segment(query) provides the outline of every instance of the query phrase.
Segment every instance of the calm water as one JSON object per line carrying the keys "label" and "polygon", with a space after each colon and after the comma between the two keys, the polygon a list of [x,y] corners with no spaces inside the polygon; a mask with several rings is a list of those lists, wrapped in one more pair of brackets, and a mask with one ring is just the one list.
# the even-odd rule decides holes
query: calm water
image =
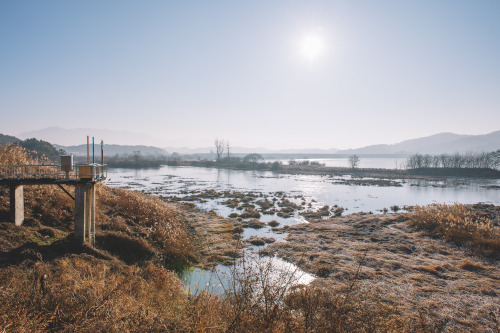
{"label": "calm water", "polygon": [[[290,196],[303,195],[308,203],[312,202],[314,208],[337,205],[345,209],[344,214],[363,211],[377,213],[394,205],[400,206],[421,205],[436,203],[475,203],[480,202],[500,205],[500,180],[470,180],[453,179],[442,181],[402,180],[397,182],[402,186],[394,187],[347,185],[341,183],[351,177],[338,177],[307,175],[281,175],[270,172],[223,170],[205,168],[164,166],[158,169],[143,169],[139,170],[123,169],[109,169],[107,185],[118,187],[126,187],[165,197],[176,195],[183,196],[178,193],[185,190],[189,191],[213,189],[220,191],[228,190],[244,192],[258,192],[270,197],[277,191],[284,191]],[[214,272],[196,269],[183,275],[186,284],[194,292],[207,287],[217,292],[223,292],[232,269],[219,265]],[[297,281],[304,283],[311,281],[314,277],[299,270],[294,266],[277,258],[272,258],[270,263],[276,272],[294,271],[297,275]],[[213,210],[225,217],[236,211],[219,203],[226,199],[218,199],[196,204],[203,210]],[[283,241],[286,235],[274,233],[270,227],[259,229],[245,229],[242,237],[259,236],[273,237],[278,241]],[[307,222],[297,214],[293,217],[287,219],[276,216],[263,215],[260,220],[264,222],[276,220],[283,225],[291,225],[301,222]],[[256,256],[258,247],[249,246],[247,262],[254,262],[254,266],[259,266],[263,261]]]}
{"label": "calm water", "polygon": [[[435,203],[475,203],[479,202],[500,204],[500,190],[487,187],[493,185],[500,186],[500,180],[476,180],[472,181],[457,179],[452,179],[445,181],[402,180],[399,187],[394,187],[347,185],[339,183],[351,177],[335,177],[311,175],[281,175],[268,172],[229,170],[222,170],[206,168],[164,166],[158,169],[143,169],[139,170],[123,169],[109,169],[107,184],[111,186],[128,187],[162,196],[178,195],[180,190],[203,190],[207,189],[224,190],[232,190],[246,192],[252,191],[266,193],[282,191],[292,195],[301,194],[307,198],[316,200],[315,206],[331,205],[338,205],[344,207],[349,212],[369,211],[376,212],[394,205],[419,205]],[[199,205],[206,209],[213,209],[223,216],[229,215],[233,210],[221,205],[216,201]]]}

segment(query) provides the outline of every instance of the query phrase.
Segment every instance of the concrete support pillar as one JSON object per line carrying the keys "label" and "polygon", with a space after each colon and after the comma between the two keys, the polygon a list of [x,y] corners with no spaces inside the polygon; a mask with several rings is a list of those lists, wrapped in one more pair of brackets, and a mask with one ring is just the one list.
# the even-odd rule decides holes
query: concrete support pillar
{"label": "concrete support pillar", "polygon": [[74,236],[82,245],[85,241],[86,237],[87,226],[86,228],[87,214],[86,189],[85,185],[75,185],[75,211],[74,232]]}
{"label": "concrete support pillar", "polygon": [[75,185],[75,217],[74,230],[75,238],[81,243],[88,243],[94,246],[95,242],[95,184],[90,184],[86,185]]}
{"label": "concrete support pillar", "polygon": [[90,215],[91,233],[91,237],[90,241],[93,246],[95,245],[95,236],[96,232],[95,221],[95,215],[96,199],[96,195],[95,186],[93,183],[90,188],[90,198],[91,196],[90,205]]}
{"label": "concrete support pillar", "polygon": [[23,224],[24,220],[24,185],[10,185],[10,213],[11,221],[15,223],[15,225],[19,226]]}
{"label": "concrete support pillar", "polygon": [[85,190],[85,218],[86,216],[85,223],[85,242],[89,242],[90,239],[92,234],[91,225],[91,192],[88,186],[87,186]]}

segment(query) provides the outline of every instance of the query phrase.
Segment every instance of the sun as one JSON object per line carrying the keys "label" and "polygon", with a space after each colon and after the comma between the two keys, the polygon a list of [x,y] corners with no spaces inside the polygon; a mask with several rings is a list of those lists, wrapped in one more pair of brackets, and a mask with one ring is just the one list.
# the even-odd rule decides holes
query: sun
{"label": "sun", "polygon": [[300,50],[302,55],[307,59],[312,62],[316,61],[319,57],[323,54],[325,46],[324,41],[321,35],[317,33],[310,33],[303,36],[300,45]]}

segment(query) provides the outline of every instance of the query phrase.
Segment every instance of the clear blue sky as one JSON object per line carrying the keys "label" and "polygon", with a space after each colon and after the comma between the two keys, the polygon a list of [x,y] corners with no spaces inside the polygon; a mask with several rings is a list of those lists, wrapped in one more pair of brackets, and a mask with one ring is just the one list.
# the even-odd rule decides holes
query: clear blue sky
{"label": "clear blue sky", "polygon": [[[165,146],[210,146],[216,137],[229,140],[233,146],[281,148],[348,148],[380,143],[394,143],[402,140],[444,132],[464,134],[482,134],[500,129],[500,1],[421,0],[415,1],[208,1],[42,1],[0,0],[0,133],[13,135],[50,126],[103,128],[144,133],[160,138]],[[303,46],[309,35],[319,41],[316,46]]]}

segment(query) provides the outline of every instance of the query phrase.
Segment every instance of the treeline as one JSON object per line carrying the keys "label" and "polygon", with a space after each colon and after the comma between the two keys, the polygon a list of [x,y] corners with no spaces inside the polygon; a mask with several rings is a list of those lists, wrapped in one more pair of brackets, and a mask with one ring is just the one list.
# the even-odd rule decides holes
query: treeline
{"label": "treeline", "polygon": [[406,162],[406,169],[433,168],[472,168],[495,169],[500,169],[500,149],[495,152],[484,152],[478,153],[468,152],[464,154],[454,153],[456,154],[442,154],[438,155],[422,154],[415,154],[409,157]]}
{"label": "treeline", "polygon": [[288,165],[293,166],[315,166],[324,167],[325,165],[325,163],[321,163],[317,161],[308,161],[310,160],[297,161],[292,159],[288,161]]}
{"label": "treeline", "polygon": [[[261,170],[280,171],[283,167],[282,162],[265,162],[262,155],[254,153],[241,157],[232,156],[226,157],[219,157],[219,160],[203,159],[199,156],[183,155],[174,153],[167,156],[149,155],[142,155],[140,151],[136,151],[131,154],[114,155],[109,157],[105,156],[104,162],[108,167],[127,168],[151,168],[159,167],[163,165],[178,166],[188,166],[214,168],[227,168],[247,170]],[[85,157],[78,157],[78,161],[84,162]],[[310,165],[316,165],[313,161]]]}
{"label": "treeline", "polygon": [[283,168],[283,163],[278,161],[272,162],[264,162],[263,157],[259,154],[249,154],[242,158],[233,156],[221,158],[217,161],[211,160],[186,160],[179,158],[173,158],[171,157],[166,160],[166,164],[174,166],[177,165],[186,165],[198,167],[221,168],[229,168],[247,170],[263,170],[278,171]]}
{"label": "treeline", "polygon": [[[109,167],[124,168],[156,168],[161,166],[167,164],[169,159],[167,156],[151,155],[143,155],[138,151],[131,154],[124,154],[120,155],[116,154],[112,156],[104,156],[104,160],[103,163]],[[76,159],[82,163],[86,162],[86,156],[80,156]],[[100,156],[98,156],[98,161],[100,164]]]}

